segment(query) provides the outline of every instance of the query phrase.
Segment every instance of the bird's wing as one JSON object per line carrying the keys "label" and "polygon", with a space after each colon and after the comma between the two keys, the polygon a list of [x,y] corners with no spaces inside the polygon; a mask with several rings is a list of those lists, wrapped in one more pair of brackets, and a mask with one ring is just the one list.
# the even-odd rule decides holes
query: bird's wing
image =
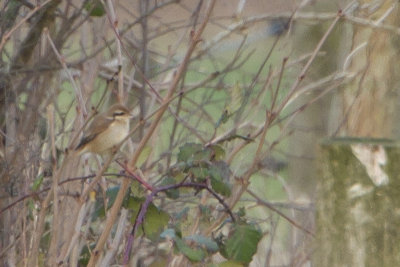
{"label": "bird's wing", "polygon": [[77,150],[85,145],[96,137],[99,133],[103,131],[109,126],[111,121],[113,121],[113,118],[109,118],[104,116],[98,116],[100,117],[95,117],[92,122],[88,128],[88,131],[84,133],[84,135],[81,140],[76,149]]}

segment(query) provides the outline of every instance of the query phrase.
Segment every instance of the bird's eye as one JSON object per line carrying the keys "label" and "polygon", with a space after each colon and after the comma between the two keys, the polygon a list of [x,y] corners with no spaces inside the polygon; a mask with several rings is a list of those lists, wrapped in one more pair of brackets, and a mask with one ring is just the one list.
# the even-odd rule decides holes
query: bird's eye
{"label": "bird's eye", "polygon": [[116,111],[118,112],[114,112],[113,115],[116,116],[120,116],[125,115],[125,112],[121,111]]}

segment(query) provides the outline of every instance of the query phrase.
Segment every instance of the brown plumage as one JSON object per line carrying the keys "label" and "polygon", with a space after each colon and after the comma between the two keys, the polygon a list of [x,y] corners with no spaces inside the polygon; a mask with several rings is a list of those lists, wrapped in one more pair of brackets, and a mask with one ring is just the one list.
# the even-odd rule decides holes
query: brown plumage
{"label": "brown plumage", "polygon": [[87,152],[91,152],[101,154],[108,151],[121,142],[126,138],[129,132],[129,119],[132,117],[129,110],[124,106],[120,104],[115,104],[109,108],[106,112],[96,115],[88,128],[85,132],[80,142],[75,150],[80,154]]}

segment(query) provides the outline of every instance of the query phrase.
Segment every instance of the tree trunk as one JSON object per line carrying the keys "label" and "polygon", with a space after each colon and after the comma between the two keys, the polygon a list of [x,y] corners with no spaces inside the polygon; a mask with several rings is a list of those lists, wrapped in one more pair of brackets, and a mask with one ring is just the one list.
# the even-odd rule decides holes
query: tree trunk
{"label": "tree trunk", "polygon": [[[316,152],[319,140],[328,135],[329,127],[330,108],[335,92],[326,95],[317,101],[311,104],[304,110],[297,115],[290,125],[293,133],[290,139],[290,152],[289,170],[290,184],[293,189],[292,201],[314,203],[316,191]],[[303,84],[311,84],[330,75],[335,72],[340,64],[343,51],[345,47],[341,44],[344,33],[346,29],[344,23],[338,23],[330,34],[324,44],[321,50],[324,55],[316,58],[313,62],[309,71],[306,76]],[[312,52],[323,37],[332,21],[324,21],[311,22],[298,21],[294,26],[294,44],[303,44],[295,46],[295,54],[299,57]],[[293,262],[297,260],[297,255],[301,254],[305,255],[309,255],[310,251],[309,243],[311,242],[308,235],[301,231],[293,228],[292,238],[290,242],[292,247]],[[300,96],[295,102],[292,108],[294,110],[314,100],[328,85],[324,84],[321,88]],[[309,229],[314,229],[314,219],[313,212],[306,212],[302,211],[295,213],[296,221],[300,223],[305,227]],[[319,12],[329,10],[335,12],[337,8],[336,4],[330,1],[319,1],[305,10]]]}
{"label": "tree trunk", "polygon": [[[348,58],[348,62],[351,62],[347,71],[358,75],[343,91],[344,112],[344,122],[343,133],[352,136],[359,136],[393,138],[398,134],[398,123],[395,114],[398,110],[399,95],[398,90],[400,83],[400,70],[397,66],[400,59],[399,42],[399,36],[383,29],[360,26],[354,26],[354,30],[352,40],[352,56]],[[368,9],[362,9],[355,15],[378,25],[382,23],[396,27],[400,22],[399,5],[393,0],[384,1],[379,8],[373,9],[373,13],[368,13]],[[370,1],[363,0],[360,4],[366,4]]]}
{"label": "tree trunk", "polygon": [[314,259],[314,266],[324,267],[367,266],[397,266],[400,261],[400,231],[398,225],[400,214],[395,208],[400,206],[400,167],[398,163],[400,155],[400,149],[394,142],[383,140],[373,140],[341,138],[328,140],[322,144],[321,149],[319,185],[319,198],[317,202],[317,244]]}

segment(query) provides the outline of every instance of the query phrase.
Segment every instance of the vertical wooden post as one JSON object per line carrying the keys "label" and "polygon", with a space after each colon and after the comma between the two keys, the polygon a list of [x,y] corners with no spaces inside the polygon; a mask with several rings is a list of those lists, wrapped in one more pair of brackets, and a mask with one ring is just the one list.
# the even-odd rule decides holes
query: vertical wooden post
{"label": "vertical wooden post", "polygon": [[317,232],[314,259],[314,266],[324,267],[365,266],[398,266],[400,260],[400,145],[392,141],[380,139],[341,138],[324,141],[320,150],[320,174],[318,178],[317,225]]}

